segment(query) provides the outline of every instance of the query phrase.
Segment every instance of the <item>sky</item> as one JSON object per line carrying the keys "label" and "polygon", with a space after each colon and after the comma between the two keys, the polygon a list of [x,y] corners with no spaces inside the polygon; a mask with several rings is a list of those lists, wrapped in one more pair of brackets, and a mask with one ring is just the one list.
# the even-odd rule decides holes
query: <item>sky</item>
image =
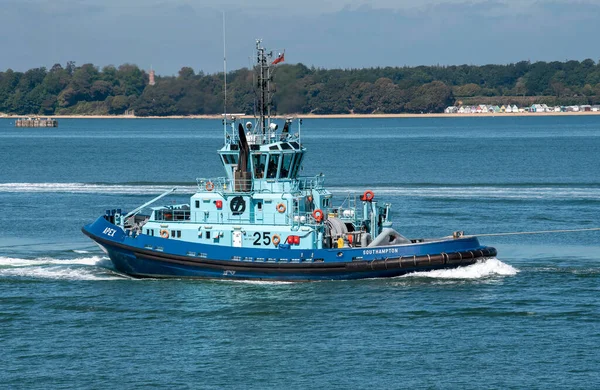
{"label": "sky", "polygon": [[285,51],[286,62],[331,69],[417,65],[504,64],[521,61],[600,60],[600,0],[420,0],[305,0],[301,1],[259,0],[0,0],[0,72],[9,69],[24,71],[31,68],[75,61],[77,65],[92,63],[98,67],[131,63],[147,70],[153,68],[159,75],[174,75],[183,66],[190,66],[197,72],[214,73],[223,71],[223,12],[225,16],[225,44],[228,71],[250,66],[256,38],[262,38],[264,46],[276,52]]}

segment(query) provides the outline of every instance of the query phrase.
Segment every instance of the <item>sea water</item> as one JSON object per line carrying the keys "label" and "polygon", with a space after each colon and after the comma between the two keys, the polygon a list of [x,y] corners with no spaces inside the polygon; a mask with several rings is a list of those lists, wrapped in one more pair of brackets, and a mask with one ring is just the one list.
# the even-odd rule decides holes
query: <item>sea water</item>
{"label": "sea water", "polygon": [[[220,120],[63,119],[57,128],[14,128],[14,119],[0,119],[0,388],[8,388],[364,388],[597,388],[600,384],[600,232],[481,237],[481,243],[498,248],[497,257],[460,269],[411,274],[398,278],[339,282],[293,283],[162,280],[138,280],[117,274],[101,250],[79,232],[81,227],[113,207],[130,210],[173,186],[179,189],[163,202],[184,202],[195,189],[195,178],[223,176],[216,150],[222,146],[223,130]],[[378,201],[391,203],[395,229],[412,238],[446,236],[457,230],[477,234],[600,227],[600,116],[546,117],[505,117],[385,119],[306,119],[300,136],[308,150],[302,175],[326,174],[326,183],[340,203],[349,193],[373,190]]]}

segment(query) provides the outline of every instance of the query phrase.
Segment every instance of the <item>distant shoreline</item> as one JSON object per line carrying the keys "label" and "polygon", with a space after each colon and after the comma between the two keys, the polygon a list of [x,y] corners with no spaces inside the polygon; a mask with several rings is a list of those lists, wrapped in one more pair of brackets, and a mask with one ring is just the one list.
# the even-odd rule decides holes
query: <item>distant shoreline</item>
{"label": "distant shoreline", "polygon": [[[532,113],[528,112],[510,113],[437,113],[415,114],[401,113],[403,114],[329,114],[325,115],[317,114],[303,114],[276,116],[274,118],[280,118],[291,117],[305,119],[367,119],[390,118],[449,118],[472,117],[528,117],[551,116],[581,116],[600,115],[600,111],[593,112],[554,112]],[[14,119],[28,117],[37,117],[57,119],[221,119],[223,115],[199,115],[177,116],[149,116],[145,117],[118,115],[51,115],[47,116],[33,115],[0,115],[0,118],[9,119]],[[246,115],[245,118],[252,118],[252,115]]]}

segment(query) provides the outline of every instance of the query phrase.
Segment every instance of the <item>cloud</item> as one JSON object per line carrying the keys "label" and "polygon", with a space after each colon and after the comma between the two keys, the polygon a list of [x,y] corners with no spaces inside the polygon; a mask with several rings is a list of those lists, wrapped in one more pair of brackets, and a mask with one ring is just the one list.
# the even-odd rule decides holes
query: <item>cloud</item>
{"label": "cloud", "polygon": [[11,55],[0,56],[0,70],[11,68],[19,70],[73,60],[80,64],[92,62],[97,65],[135,63],[144,68],[154,67],[159,74],[175,74],[183,65],[207,72],[217,72],[222,70],[222,9],[226,9],[227,56],[229,70],[249,66],[254,46],[254,38],[263,38],[265,45],[275,50],[286,49],[286,61],[331,68],[351,68],[377,66],[508,63],[523,60],[555,60],[597,58],[592,39],[600,35],[600,6],[592,2],[487,0],[473,1],[400,1],[376,0],[367,4],[362,0],[334,1],[325,3],[309,0],[284,6],[274,0],[257,0],[252,4],[231,0],[225,2],[181,0],[171,1],[60,0],[54,1],[31,0],[27,1],[4,1],[0,21],[0,34],[6,37],[4,50]]}

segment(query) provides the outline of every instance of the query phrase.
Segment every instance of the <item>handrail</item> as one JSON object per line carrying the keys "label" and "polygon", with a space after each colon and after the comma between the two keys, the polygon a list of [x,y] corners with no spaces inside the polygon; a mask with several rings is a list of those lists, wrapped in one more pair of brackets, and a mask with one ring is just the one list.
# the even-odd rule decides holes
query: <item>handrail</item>
{"label": "handrail", "polygon": [[[198,192],[211,192],[215,191],[219,193],[244,192],[297,192],[303,190],[309,190],[323,188],[324,184],[324,176],[319,175],[312,177],[301,177],[296,179],[282,178],[250,179],[231,179],[227,177],[205,178],[197,178]],[[248,188],[248,191],[242,191],[238,188]]]}
{"label": "handrail", "polygon": [[[236,144],[239,140],[237,126],[238,122],[244,124],[244,119],[251,123],[251,127],[244,127],[248,130],[246,136],[249,145],[261,145],[279,141],[283,141],[290,142],[295,141],[301,143],[301,131],[302,119],[291,117],[287,117],[283,120],[289,124],[289,132],[283,133],[283,127],[278,127],[272,128],[269,124],[275,123],[272,117],[268,118],[264,133],[259,128],[259,124],[260,118],[255,117],[253,118],[245,117],[245,114],[223,114],[223,119],[225,144]],[[292,131],[292,122],[296,119],[298,125],[296,131]],[[254,122],[252,125],[252,119]]]}

